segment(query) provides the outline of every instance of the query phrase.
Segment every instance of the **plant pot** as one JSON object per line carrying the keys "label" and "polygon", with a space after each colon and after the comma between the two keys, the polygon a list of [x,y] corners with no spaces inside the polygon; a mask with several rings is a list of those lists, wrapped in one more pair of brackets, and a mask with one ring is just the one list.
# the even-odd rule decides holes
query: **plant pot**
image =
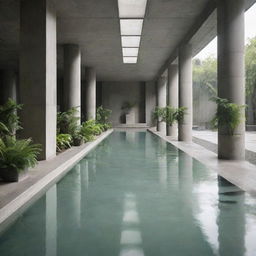
{"label": "plant pot", "polygon": [[19,178],[19,174],[17,169],[13,167],[10,167],[6,168],[1,168],[0,171],[0,175],[3,180],[3,181],[8,182],[18,182]]}
{"label": "plant pot", "polygon": [[84,139],[82,138],[74,138],[73,141],[73,145],[76,146],[80,146],[84,143]]}

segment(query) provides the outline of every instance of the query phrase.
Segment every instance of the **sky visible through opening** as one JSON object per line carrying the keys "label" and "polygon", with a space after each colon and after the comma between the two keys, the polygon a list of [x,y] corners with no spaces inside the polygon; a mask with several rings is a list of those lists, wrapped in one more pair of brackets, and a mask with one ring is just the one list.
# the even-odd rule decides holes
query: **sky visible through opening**
{"label": "sky visible through opening", "polygon": [[[256,36],[256,4],[254,4],[250,9],[245,12],[245,44],[249,43],[248,42],[248,39]],[[217,57],[217,37],[215,37],[202,51],[197,54],[194,58],[198,58],[202,60],[205,59],[210,56]]]}

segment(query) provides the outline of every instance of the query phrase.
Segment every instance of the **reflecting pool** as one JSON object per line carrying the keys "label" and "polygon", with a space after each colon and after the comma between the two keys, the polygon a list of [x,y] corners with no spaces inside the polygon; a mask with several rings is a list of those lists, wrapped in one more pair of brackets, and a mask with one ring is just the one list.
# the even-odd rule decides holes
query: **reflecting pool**
{"label": "reflecting pool", "polygon": [[229,256],[256,255],[256,199],[245,193],[207,168],[199,162],[178,149],[155,136],[145,132],[114,132],[78,164],[57,184],[51,187],[48,192],[29,208],[5,233],[0,239],[0,256],[41,256],[154,256],[194,256],[225,255]]}

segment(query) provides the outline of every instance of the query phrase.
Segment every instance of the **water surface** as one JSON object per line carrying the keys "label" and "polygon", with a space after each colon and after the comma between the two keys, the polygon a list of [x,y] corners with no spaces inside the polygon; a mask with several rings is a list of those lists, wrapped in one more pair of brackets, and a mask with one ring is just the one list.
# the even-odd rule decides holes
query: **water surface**
{"label": "water surface", "polygon": [[0,239],[0,256],[44,256],[169,256],[191,256],[225,255],[229,256],[256,255],[256,200],[219,176],[214,172],[181,151],[153,135],[143,132],[114,132],[94,150],[70,171],[59,183],[55,185],[41,198],[26,211],[10,229]]}

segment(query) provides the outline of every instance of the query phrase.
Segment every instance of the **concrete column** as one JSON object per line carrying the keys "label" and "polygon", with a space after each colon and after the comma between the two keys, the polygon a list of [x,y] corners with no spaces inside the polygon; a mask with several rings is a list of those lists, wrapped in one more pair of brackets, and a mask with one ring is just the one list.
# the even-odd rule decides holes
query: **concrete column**
{"label": "concrete column", "polygon": [[34,143],[38,143],[42,145],[42,152],[40,156],[41,159],[48,159],[56,155],[56,150],[56,23],[55,0],[22,0],[20,8],[21,11],[20,24],[20,101],[24,106],[21,112],[21,118],[23,129],[20,136],[24,138],[32,138]]}
{"label": "concrete column", "polygon": [[154,121],[152,117],[152,114],[156,106],[156,99],[155,86],[155,82],[151,81],[153,82],[147,82],[146,85],[146,122],[149,127],[152,127],[154,125]]}
{"label": "concrete column", "polygon": [[192,141],[192,119],[193,121],[192,114],[192,50],[191,45],[184,45],[186,46],[182,46],[179,50],[179,107],[185,107],[187,108],[186,113],[184,117],[184,120],[179,123],[178,126],[178,140],[181,141]]}
{"label": "concrete column", "polygon": [[[178,65],[176,64],[171,64],[168,69],[168,73],[167,92],[167,105],[172,107],[174,108],[178,108]],[[175,123],[171,126],[168,126],[167,129],[167,136],[171,136],[175,138],[177,138],[178,134],[178,127],[177,123]]]}
{"label": "concrete column", "polygon": [[63,110],[66,111],[74,107],[76,107],[78,111],[78,117],[81,118],[81,53],[80,49],[78,45],[68,44],[64,46],[64,76],[63,99]]}
{"label": "concrete column", "polygon": [[85,83],[83,87],[82,96],[82,110],[83,116],[85,120],[94,119],[96,118],[96,72],[94,68],[88,67],[87,67],[85,71]]}
{"label": "concrete column", "polygon": [[[227,99],[231,102],[241,105],[245,105],[245,85],[244,62],[244,0],[239,0],[235,1],[231,0],[218,0],[217,5],[218,17],[217,15],[218,29],[218,97]],[[222,127],[222,128],[218,130],[218,158],[225,159],[242,160],[245,156],[245,123],[243,119],[241,123],[235,131],[234,135],[229,135],[227,129]]]}
{"label": "concrete column", "polygon": [[[162,76],[162,78],[161,76],[157,82],[157,98],[158,96],[157,105],[158,107],[162,108],[166,107],[166,102],[167,98],[166,94],[167,86],[167,81],[166,77]],[[157,124],[157,131],[161,132],[162,134],[166,135],[166,122],[162,122],[158,121]]]}
{"label": "concrete column", "polygon": [[13,101],[17,101],[17,78],[16,74],[13,70],[7,69],[8,70],[4,70],[0,73],[2,73],[2,77],[0,93],[0,104],[5,104],[9,98],[15,100]]}

